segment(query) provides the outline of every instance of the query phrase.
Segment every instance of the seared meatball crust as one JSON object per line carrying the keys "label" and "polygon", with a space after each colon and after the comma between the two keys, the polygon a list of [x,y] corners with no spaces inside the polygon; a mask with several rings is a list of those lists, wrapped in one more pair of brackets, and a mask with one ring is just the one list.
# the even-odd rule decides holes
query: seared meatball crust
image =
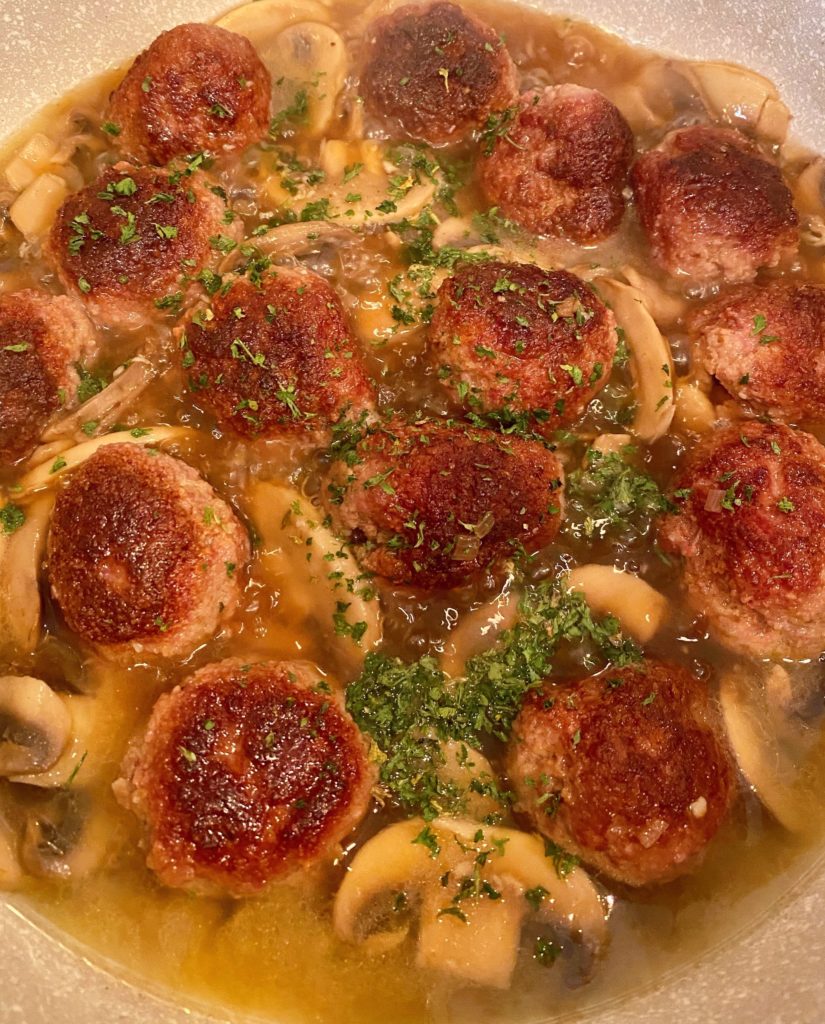
{"label": "seared meatball crust", "polygon": [[531,232],[544,235],[560,235],[585,246],[599,242],[616,231],[625,211],[624,189],[635,150],[632,132],[617,108],[599,92],[568,83],[527,92],[520,97],[514,119],[503,121],[491,152],[481,157],[479,168],[480,184],[488,200],[500,209],[502,214]]}
{"label": "seared meatball crust", "polygon": [[204,151],[215,154],[241,149],[261,138],[268,129],[272,86],[270,76],[248,39],[214,25],[186,23],[161,34],[137,59],[112,95],[107,117],[120,130],[114,141],[123,154],[141,163],[163,165],[174,158]]}
{"label": "seared meatball crust", "polygon": [[594,395],[604,386],[611,372],[617,341],[614,316],[581,279],[565,271],[547,271],[533,265],[492,261],[463,265],[442,284],[429,331],[429,348],[440,382],[469,409],[478,412],[501,411],[531,414],[537,430],[550,430],[579,418]]}
{"label": "seared meatball crust", "polygon": [[361,439],[348,459],[333,463],[322,494],[335,527],[350,545],[364,569],[395,584],[425,589],[454,587],[472,579],[495,564],[524,550],[533,552],[550,543],[559,529],[563,502],[563,472],[555,455],[539,442],[502,436],[490,431],[430,421],[414,425],[392,422]]}
{"label": "seared meatball crust", "polygon": [[215,415],[220,425],[248,437],[315,436],[345,417],[356,419],[374,408],[374,388],[365,368],[359,344],[351,334],[340,301],[329,284],[321,277],[303,269],[279,267],[254,283],[242,276],[216,295],[207,311],[197,310],[180,338],[183,365],[187,370],[190,388]]}
{"label": "seared meatball crust", "polygon": [[679,666],[648,660],[638,665],[617,669],[568,685],[549,685],[528,694],[514,727],[508,751],[508,772],[517,797],[516,808],[538,831],[611,879],[633,886],[660,884],[693,870],[724,820],[735,794],[735,773],[707,686]]}
{"label": "seared meatball crust", "polygon": [[822,285],[786,280],[778,280],[767,283],[741,286],[698,312],[692,319],[691,328],[702,364],[737,399],[773,416],[794,419],[825,421],[825,289]]}
{"label": "seared meatball crust", "polygon": [[273,881],[328,857],[367,812],[375,773],[363,738],[342,704],[314,667],[303,662],[247,662],[231,659],[203,668],[156,703],[144,737],[127,756],[123,778],[115,786],[122,803],[136,813],[147,828],[148,864],[163,884],[205,894],[224,891],[236,896],[251,895]]}
{"label": "seared meatball crust", "polygon": [[705,615],[716,638],[736,652],[757,657],[813,657],[825,649],[825,449],[814,437],[779,424],[746,421],[730,425],[710,435],[691,454],[676,480],[677,493],[687,491],[680,514],[667,515],[660,526],[660,542],[665,550],[684,557],[684,582],[691,607]]}
{"label": "seared meatball crust", "polygon": [[99,449],[70,478],[56,500],[48,543],[48,559],[52,592],[69,628],[101,653],[113,659],[134,659],[136,654],[181,658],[212,636],[237,607],[240,577],[250,554],[248,536],[232,510],[192,468],[175,458],[130,444],[116,444]]}
{"label": "seared meatball crust", "polygon": [[222,198],[212,191],[202,173],[182,171],[168,173],[158,169],[120,163],[102,173],[92,184],[68,198],[60,208],[45,249],[66,290],[82,302],[92,319],[100,325],[123,328],[138,327],[161,314],[157,304],[174,295],[180,303],[201,291],[197,283],[198,272],[215,264],[226,239],[240,240],[241,224],[227,224],[227,208]]}
{"label": "seared meatball crust", "polygon": [[32,452],[49,420],[60,408],[70,408],[75,405],[79,380],[75,365],[82,362],[93,353],[96,335],[81,308],[71,299],[32,290],[0,295],[0,464],[11,465]]}
{"label": "seared meatball crust", "polygon": [[382,121],[391,135],[402,133],[412,138],[435,144],[457,141],[473,130],[482,128],[490,115],[509,106],[516,97],[516,71],[508,52],[494,30],[456,4],[436,0],[429,3],[404,6],[377,20],[370,29],[360,89],[367,111]]}
{"label": "seared meatball crust", "polygon": [[736,130],[705,126],[695,126],[670,132],[659,146],[641,156],[630,173],[639,219],[649,241],[653,257],[669,274],[686,274],[700,283],[721,279],[731,283],[742,283],[752,280],[760,268],[774,267],[795,253],[798,243],[798,217],[791,194],[778,167]]}

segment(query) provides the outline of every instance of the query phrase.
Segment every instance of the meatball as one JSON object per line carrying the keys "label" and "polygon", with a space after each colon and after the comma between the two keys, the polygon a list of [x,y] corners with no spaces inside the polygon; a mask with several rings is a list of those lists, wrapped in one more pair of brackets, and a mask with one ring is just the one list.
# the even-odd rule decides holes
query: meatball
{"label": "meatball", "polygon": [[364,437],[331,466],[323,496],[334,523],[365,569],[394,583],[425,589],[460,585],[506,557],[537,550],[552,541],[560,526],[562,506],[562,469],[554,454],[539,442],[501,436],[490,431],[429,421],[413,425],[392,422]]}
{"label": "meatball", "polygon": [[183,24],[160,35],[136,60],[112,96],[107,117],[119,130],[114,142],[125,155],[141,163],[164,164],[177,157],[201,152],[220,153],[242,149],[266,133],[270,119],[271,77],[248,39],[211,24]]}
{"label": "meatball", "polygon": [[366,813],[375,776],[366,743],[338,697],[313,666],[302,662],[247,662],[231,659],[203,668],[156,703],[143,739],[127,756],[123,778],[115,786],[120,800],[143,820],[148,832],[148,864],[164,884],[202,893],[225,891],[237,896],[255,893],[268,883],[329,856]]}
{"label": "meatball", "polygon": [[755,145],[735,130],[696,125],[670,133],[658,147],[641,156],[630,173],[639,219],[649,241],[653,257],[668,273],[688,275],[700,283],[721,278],[735,284],[752,280],[761,267],[773,267],[796,252],[798,241],[798,219],[791,194],[777,166],[759,152]]}
{"label": "meatball", "polygon": [[494,30],[456,4],[436,0],[428,4],[404,6],[377,20],[370,30],[365,64],[361,79],[361,91],[367,111],[385,122],[391,134],[401,132],[415,139],[435,144],[457,141],[472,130],[482,128],[490,116],[512,104],[516,95],[516,71],[508,52]]}
{"label": "meatball", "polygon": [[684,501],[680,514],[667,515],[661,525],[660,542],[665,550],[685,557],[684,580],[691,607],[705,615],[716,638],[735,651],[757,657],[785,656],[806,657],[818,655],[825,647],[825,449],[814,437],[781,425],[748,421],[735,423],[713,433],[694,450],[676,480],[677,494]]}
{"label": "meatball", "polygon": [[72,475],[56,501],[48,543],[49,571],[53,595],[70,629],[103,654],[113,658],[133,658],[136,652],[180,659],[215,634],[223,620],[235,612],[240,590],[238,577],[250,554],[247,533],[230,508],[191,467],[169,456],[131,444],[116,444],[101,448]]}
{"label": "meatball", "polygon": [[31,290],[0,296],[0,464],[11,464],[30,454],[36,445],[46,424],[58,409],[75,405],[79,380],[75,365],[82,362],[91,355],[95,346],[95,337],[91,324],[76,303],[64,296],[55,296]]}
{"label": "meatball", "polygon": [[636,887],[666,882],[693,869],[726,816],[736,791],[733,764],[706,686],[679,666],[648,660],[641,664],[609,671],[569,685],[548,685],[529,694],[514,724],[506,766],[517,797],[516,808],[541,833],[613,880]]}
{"label": "meatball", "polygon": [[706,369],[736,398],[772,415],[805,419],[825,420],[825,286],[779,280],[764,284],[743,285],[722,299],[700,310],[692,319],[692,333],[696,339],[699,356]]}
{"label": "meatball", "polygon": [[199,272],[208,268],[241,237],[241,225],[227,222],[231,217],[223,200],[208,187],[206,178],[191,169],[168,174],[153,167],[138,168],[122,162],[103,172],[95,182],[66,200],[58,213],[45,250],[67,291],[81,300],[92,318],[101,325],[125,328],[141,326],[167,306],[178,305],[197,292]]}
{"label": "meatball", "polygon": [[207,315],[201,310],[195,312],[180,339],[183,363],[189,374],[190,387],[209,406],[222,426],[230,426],[241,435],[263,437],[315,435],[345,417],[356,419],[374,407],[373,386],[365,370],[359,345],[350,334],[341,304],[332,288],[322,277],[303,269],[278,267],[254,281],[241,276],[215,296]]}
{"label": "meatball", "polygon": [[599,92],[571,84],[564,84],[522,94],[511,119],[508,112],[496,127],[492,142],[488,142],[479,165],[480,184],[488,200],[499,208],[500,212],[534,234],[562,235],[579,244],[593,244],[615,232],[625,212],[624,190],[635,147],[631,130],[617,108]]}
{"label": "meatball", "polygon": [[429,346],[441,383],[470,409],[479,412],[505,410],[512,414],[528,412],[540,429],[548,430],[576,420],[610,376],[617,340],[614,317],[583,281],[567,271],[550,272],[533,265],[491,261],[464,265],[440,287],[438,304],[429,329]]}

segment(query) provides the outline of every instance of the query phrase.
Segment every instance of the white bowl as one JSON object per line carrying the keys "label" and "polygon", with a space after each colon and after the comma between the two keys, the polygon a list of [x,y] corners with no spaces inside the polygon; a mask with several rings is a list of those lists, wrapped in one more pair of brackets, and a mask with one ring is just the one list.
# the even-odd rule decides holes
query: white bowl
{"label": "white bowl", "polygon": [[[721,1024],[822,1024],[825,1017],[825,866],[822,862],[781,902],[738,937],[631,998],[597,1008],[585,1018],[603,1024]],[[574,14],[657,50],[696,58],[723,59],[742,63],[773,78],[795,116],[794,133],[815,148],[825,151],[825,0],[737,0],[661,0],[631,4],[626,0],[578,0]],[[233,4],[227,0],[67,0],[0,0],[0,139],[11,134],[42,106],[84,79],[120,63],[143,48],[161,30],[186,21],[209,19]],[[23,902],[0,904],[0,1024],[178,1024],[225,1020],[144,992],[106,972],[104,963],[88,961],[77,948],[67,948],[19,912]],[[567,12],[563,2],[532,5]]]}

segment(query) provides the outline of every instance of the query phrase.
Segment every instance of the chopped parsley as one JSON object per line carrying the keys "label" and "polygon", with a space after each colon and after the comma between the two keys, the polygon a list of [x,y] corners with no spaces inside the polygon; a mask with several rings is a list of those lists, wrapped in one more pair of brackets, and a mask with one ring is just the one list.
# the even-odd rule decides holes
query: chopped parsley
{"label": "chopped parsley", "polygon": [[8,503],[0,508],[0,529],[4,535],[9,535],[15,532],[25,523],[25,513],[23,509],[17,505],[12,503]]}
{"label": "chopped parsley", "polygon": [[602,538],[631,526],[642,536],[647,532],[651,521],[655,516],[675,509],[653,478],[628,464],[625,457],[632,456],[636,450],[633,446],[626,446],[621,453],[604,453],[592,448],[587,453],[584,468],[576,470],[569,475],[567,491],[572,513],[569,517],[574,532],[579,532],[588,538],[595,536]]}
{"label": "chopped parsley", "polygon": [[559,643],[585,643],[604,660],[620,666],[639,659],[640,653],[634,644],[622,636],[616,618],[594,619],[582,595],[564,590],[558,582],[550,580],[528,589],[521,602],[519,622],[502,634],[496,647],[469,660],[463,679],[450,680],[432,657],[426,656],[412,664],[374,652],[367,655],[361,675],[347,689],[346,706],[360,728],[371,736],[378,752],[380,784],[392,800],[431,819],[442,813],[460,811],[469,793],[484,793],[505,804],[507,796],[498,791],[492,779],[482,776],[472,777],[466,787],[445,777],[443,743],[452,740],[476,749],[488,735],[506,741],[526,691],[540,686],[547,677]]}

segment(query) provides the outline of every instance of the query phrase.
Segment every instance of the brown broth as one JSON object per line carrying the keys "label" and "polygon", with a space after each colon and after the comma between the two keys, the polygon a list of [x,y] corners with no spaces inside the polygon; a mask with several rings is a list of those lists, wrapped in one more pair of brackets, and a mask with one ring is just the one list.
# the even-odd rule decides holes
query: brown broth
{"label": "brown broth", "polygon": [[[744,785],[736,810],[696,874],[669,885],[641,892],[611,889],[610,950],[585,977],[580,960],[566,953],[551,971],[532,961],[529,925],[511,991],[478,990],[416,969],[412,941],[375,958],[335,938],[329,908],[345,862],[360,842],[398,815],[392,809],[374,809],[339,863],[245,901],[201,898],[161,887],[144,865],[138,823],[115,802],[111,789],[130,737],[145,721],[156,697],[204,664],[241,651],[245,657],[308,658],[346,683],[358,670],[331,646],[329,631],[308,617],[301,588],[259,547],[250,569],[241,608],[232,624],[178,665],[138,665],[123,669],[81,658],[46,596],[46,635],[37,650],[0,668],[39,675],[56,686],[95,694],[101,707],[100,748],[91,751],[75,782],[107,822],[110,852],[104,868],[70,885],[28,879],[19,902],[118,973],[192,1004],[270,1019],[347,1024],[545,1020],[600,1005],[650,985],[754,924],[809,871],[819,855],[824,823],[815,796],[825,782],[825,748],[816,715],[810,720],[807,758],[799,767],[798,787],[808,795],[812,826],[804,836],[791,836],[776,823]],[[304,449],[280,443],[246,445],[219,432],[187,387],[172,356],[170,325],[106,338],[98,370],[105,373],[141,350],[150,351],[164,370],[125,417],[125,425],[182,424],[198,432],[171,449],[202,472],[249,522],[256,521],[248,486],[261,479],[292,481],[310,498],[317,487],[317,465]],[[701,113],[701,100],[687,88],[677,91],[667,112],[657,86],[679,65],[572,19],[486,1],[472,6],[502,33],[528,85],[568,81],[599,89],[618,103],[629,83],[647,82],[654,113],[649,128],[636,134],[643,149],[671,125]],[[335,284],[352,316],[386,406],[443,415],[450,409],[436,393],[423,359],[423,331],[419,326],[389,334],[387,281],[404,269],[392,240],[378,233],[338,250],[325,248],[307,261]],[[611,562],[639,571],[671,600],[675,612],[649,651],[706,674],[731,662],[684,606],[675,573],[650,550],[649,538],[626,538],[627,543],[582,541],[568,525],[550,550],[543,551],[530,570],[537,577],[565,563]],[[410,659],[442,651],[451,629],[497,590],[491,580],[447,595],[382,594],[386,650]],[[93,141],[72,158],[85,182],[111,157],[99,128],[107,94],[119,76],[107,74],[60,101],[30,125],[59,139],[80,131]],[[632,266],[678,295],[650,262],[632,216],[612,240],[585,251],[556,242],[518,241],[541,257],[572,266]],[[253,147],[242,160],[213,168],[251,232],[277,210],[263,198],[262,184],[277,179],[275,148]],[[21,238],[7,225],[0,230],[0,292],[36,284],[57,291],[57,283],[32,246],[19,255]],[[580,462],[588,438],[612,429],[632,390],[628,376],[618,373],[578,429],[579,439],[562,453],[569,467]],[[665,485],[691,441],[676,432],[640,454],[650,473]],[[352,44],[362,5],[341,2],[330,21]],[[2,783],[0,807],[31,804],[39,795]],[[821,261],[815,247],[803,246],[796,273],[821,276]],[[456,195],[462,213],[485,209],[471,180]],[[297,138],[288,141],[302,159],[317,164],[320,145]],[[799,150],[784,168],[792,185],[811,159]],[[580,671],[574,652],[559,661],[560,675]],[[344,139],[348,122],[339,118],[328,135]],[[447,158],[465,161],[469,151],[459,146]],[[501,751],[494,743],[486,753],[500,763]]]}

